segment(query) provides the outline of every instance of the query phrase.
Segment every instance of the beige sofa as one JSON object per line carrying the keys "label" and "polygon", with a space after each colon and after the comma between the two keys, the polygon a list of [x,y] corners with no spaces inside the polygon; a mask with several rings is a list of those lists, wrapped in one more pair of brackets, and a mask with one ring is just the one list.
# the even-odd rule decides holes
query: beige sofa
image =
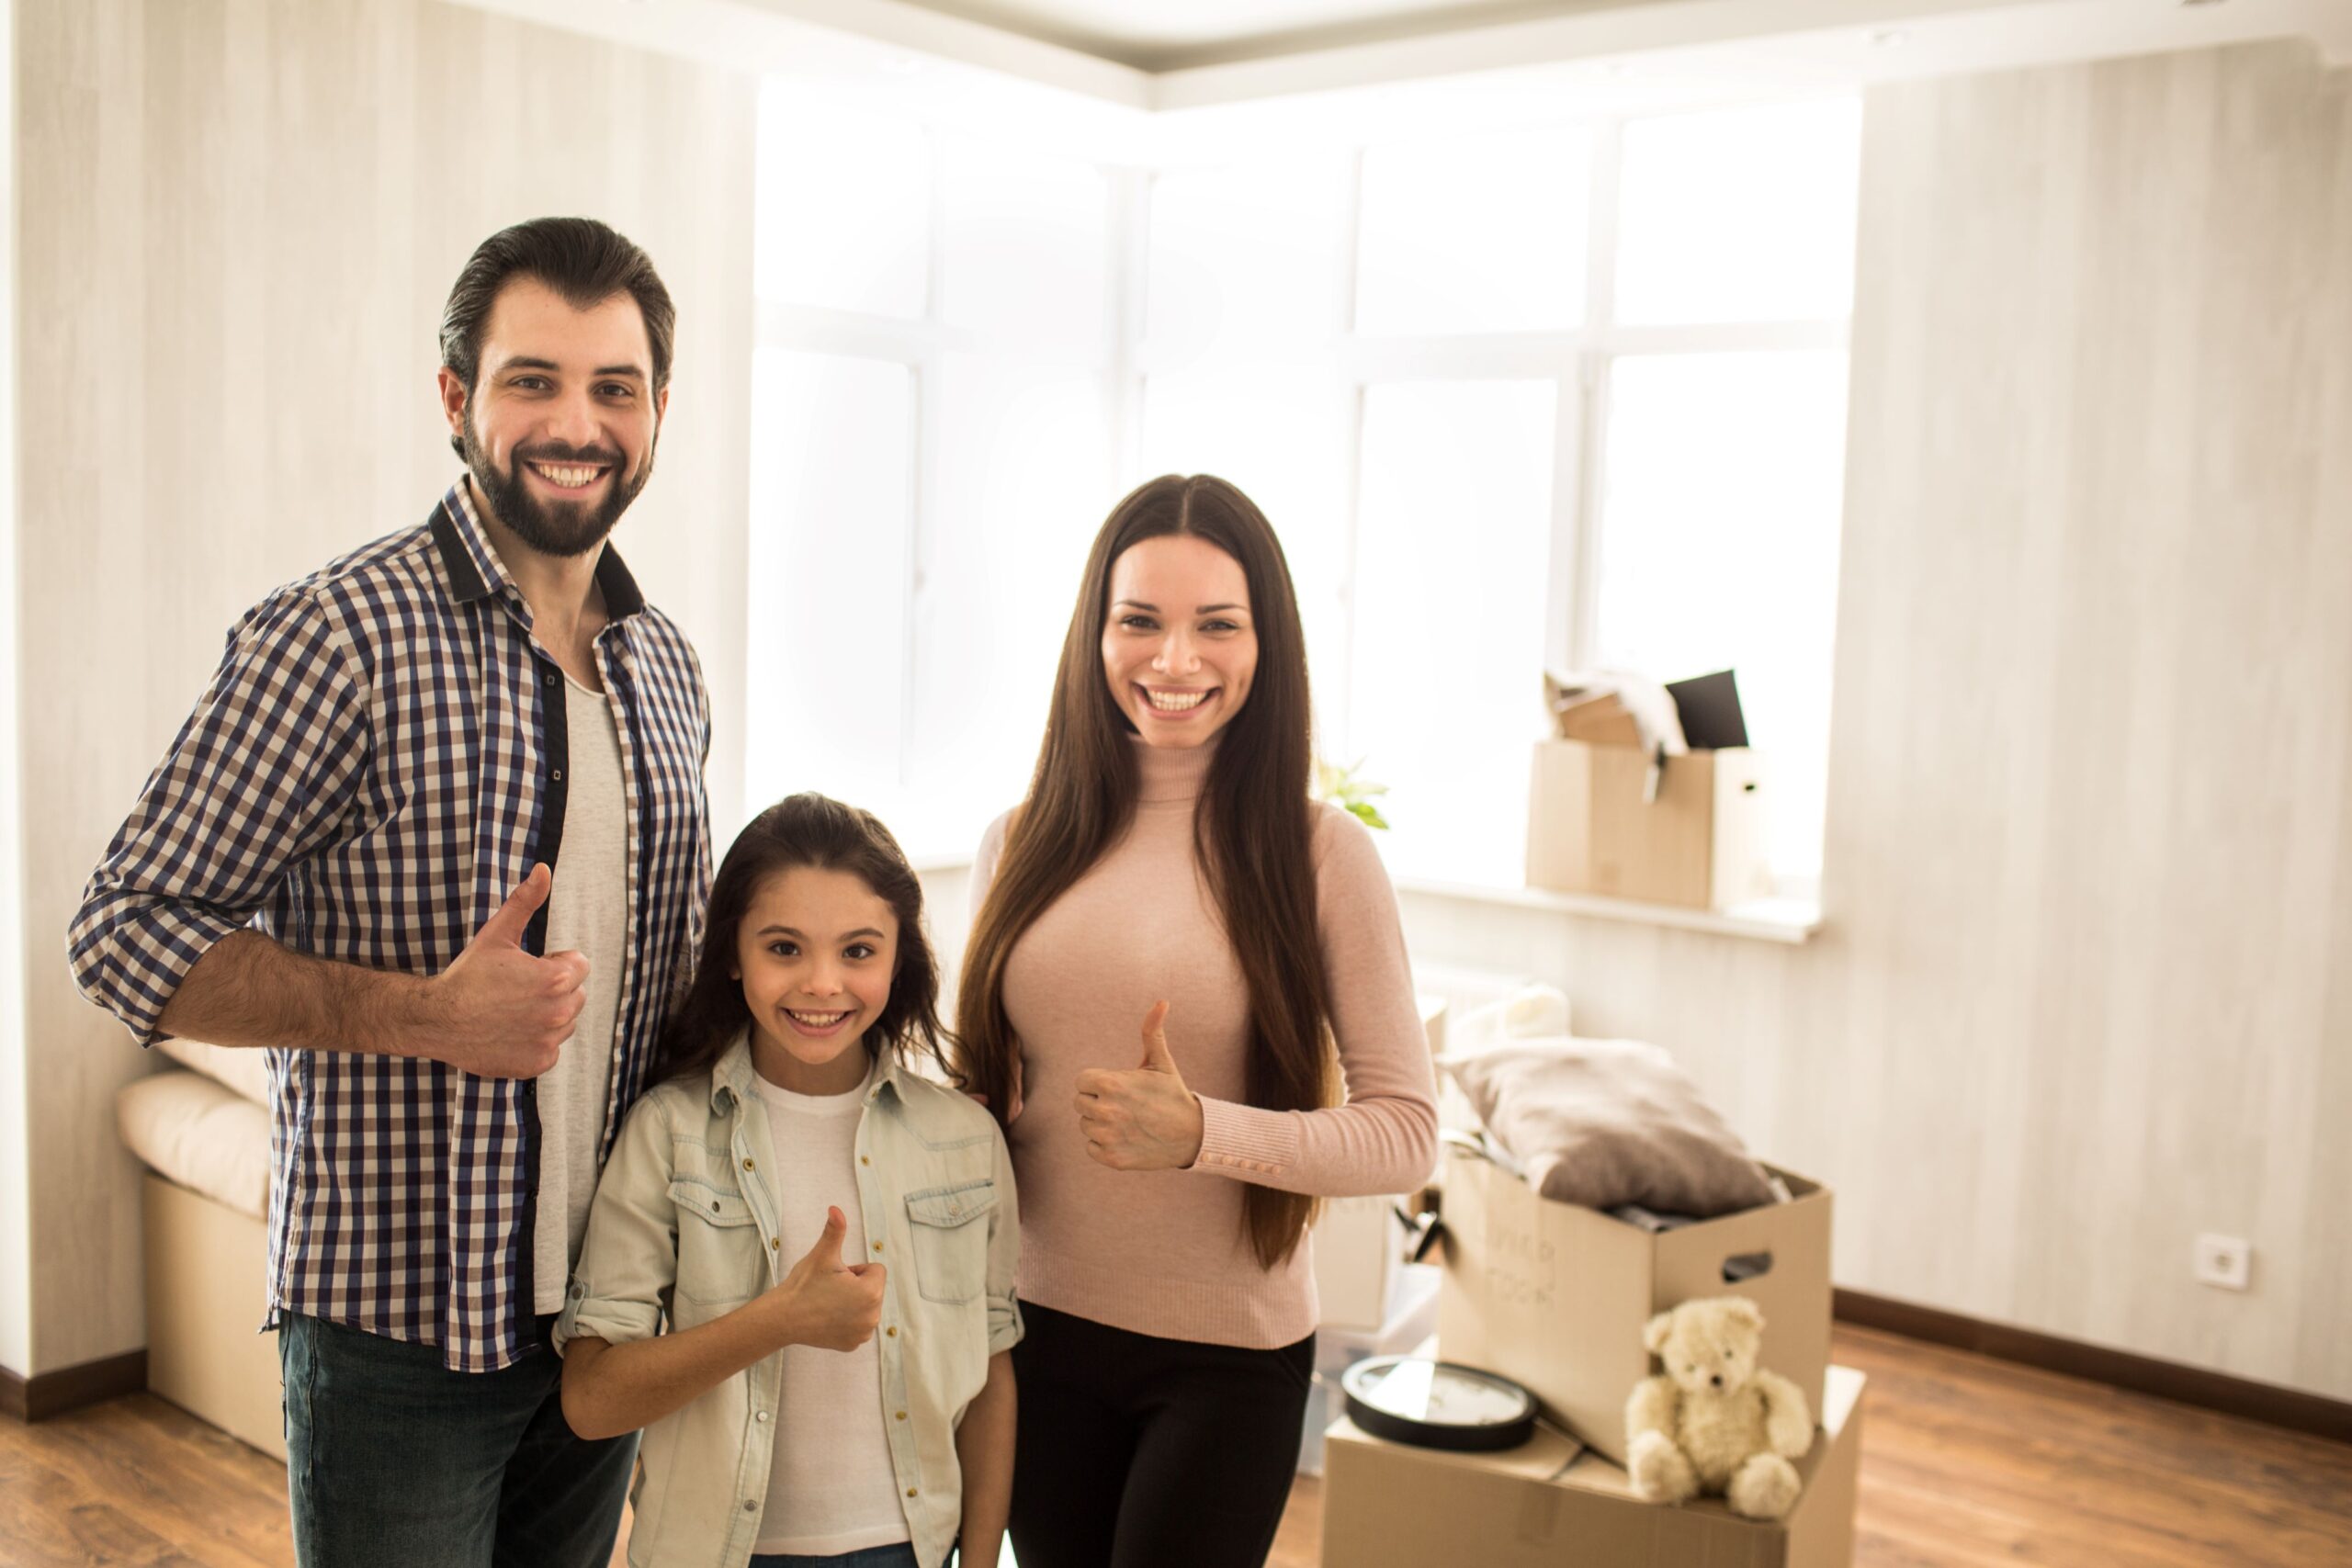
{"label": "beige sofa", "polygon": [[266,1453],[285,1457],[277,1337],[258,1331],[265,1315],[269,1130],[263,1055],[172,1040],[162,1048],[185,1066],[135,1081],[118,1097],[118,1120],[126,1144],[149,1168],[142,1196],[150,1390]]}

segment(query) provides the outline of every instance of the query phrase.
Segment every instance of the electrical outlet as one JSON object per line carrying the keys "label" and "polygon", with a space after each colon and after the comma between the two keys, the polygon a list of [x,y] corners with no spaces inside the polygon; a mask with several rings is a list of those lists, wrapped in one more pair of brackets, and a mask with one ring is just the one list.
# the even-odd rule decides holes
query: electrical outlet
{"label": "electrical outlet", "polygon": [[2193,1274],[2198,1282],[2242,1292],[2249,1288],[2252,1246],[2243,1238],[2205,1233],[2196,1238],[2193,1250]]}

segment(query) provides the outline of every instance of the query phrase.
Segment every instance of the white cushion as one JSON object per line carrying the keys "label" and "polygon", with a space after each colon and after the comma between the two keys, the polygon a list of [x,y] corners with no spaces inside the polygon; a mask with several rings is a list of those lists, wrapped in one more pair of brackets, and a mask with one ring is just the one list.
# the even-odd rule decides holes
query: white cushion
{"label": "white cushion", "polygon": [[1547,985],[1528,985],[1499,999],[1467,1012],[1449,1026],[1445,1037],[1447,1053],[1469,1056],[1510,1042],[1529,1038],[1566,1036],[1570,1033],[1570,1003],[1564,993]]}
{"label": "white cushion", "polygon": [[124,1142],[134,1154],[165,1179],[258,1219],[266,1216],[270,1168],[270,1126],[267,1110],[195,1072],[167,1071],[133,1081],[118,1093],[118,1121]]}
{"label": "white cushion", "polygon": [[175,1061],[223,1085],[248,1100],[266,1106],[268,1102],[268,1069],[266,1053],[260,1049],[225,1047],[174,1036],[160,1043],[158,1048]]}

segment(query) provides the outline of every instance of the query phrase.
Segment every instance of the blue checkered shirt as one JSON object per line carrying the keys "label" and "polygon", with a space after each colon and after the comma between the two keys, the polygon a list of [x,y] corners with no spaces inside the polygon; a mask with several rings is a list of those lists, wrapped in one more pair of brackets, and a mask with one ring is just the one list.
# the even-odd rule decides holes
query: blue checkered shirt
{"label": "blue checkered shirt", "polygon": [[[268,596],[232,630],[219,671],[97,865],[70,931],[72,965],[85,993],[119,1016],[143,1044],[163,1037],[157,1020],[187,972],[222,936],[250,928],[304,953],[426,976],[450,964],[537,860],[560,863],[567,754],[562,673],[530,637],[531,613],[490,545],[460,480],[424,525],[381,539]],[[511,1364],[531,1346],[537,1130],[536,1083],[479,1077],[435,1061],[355,1053],[324,1039],[319,1050],[268,1050],[273,1130],[267,1323],[293,1312],[439,1348],[451,1370],[487,1371]],[[605,548],[595,573],[609,615],[594,656],[617,723],[628,830],[627,942],[601,1156],[641,1088],[665,1010],[699,948],[710,873],[703,772],[711,722],[696,658],[678,626],[645,601],[616,553]],[[525,945],[543,950],[544,908]]]}

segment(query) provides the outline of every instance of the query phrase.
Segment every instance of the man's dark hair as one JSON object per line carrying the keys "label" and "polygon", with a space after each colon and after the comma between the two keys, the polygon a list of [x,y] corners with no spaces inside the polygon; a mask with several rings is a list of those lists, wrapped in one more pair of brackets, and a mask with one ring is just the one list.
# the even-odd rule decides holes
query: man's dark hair
{"label": "man's dark hair", "polygon": [[510,226],[481,243],[462,269],[447,300],[439,332],[443,366],[458,377],[470,393],[477,381],[481,334],[493,303],[503,285],[519,275],[537,278],[576,308],[586,310],[624,291],[633,297],[640,310],[650,347],[652,389],[656,398],[666,388],[671,369],[675,308],[647,253],[606,224],[587,218],[542,218]]}

